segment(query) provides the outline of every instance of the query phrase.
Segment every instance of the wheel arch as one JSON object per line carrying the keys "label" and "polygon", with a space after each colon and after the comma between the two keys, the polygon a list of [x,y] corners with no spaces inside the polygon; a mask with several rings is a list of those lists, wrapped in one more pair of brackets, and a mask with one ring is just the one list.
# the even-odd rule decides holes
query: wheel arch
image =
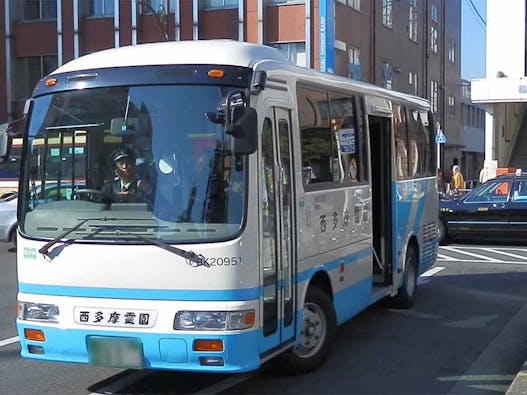
{"label": "wheel arch", "polygon": [[15,237],[16,239],[16,235],[18,228],[17,223],[15,223],[15,224],[11,226],[8,232],[8,240],[6,241],[10,242],[12,239],[12,237]]}
{"label": "wheel arch", "polygon": [[417,267],[416,269],[418,274],[420,274],[421,268],[422,267],[421,263],[420,252],[419,243],[417,238],[415,234],[411,235],[408,241],[405,253],[406,256],[406,252],[409,248],[413,248],[416,254],[417,262]]}
{"label": "wheel arch", "polygon": [[305,290],[304,298],[305,300],[305,294],[307,294],[307,290],[311,287],[315,287],[325,292],[332,302],[334,301],[333,293],[333,289],[330,278],[327,272],[322,270],[319,270],[314,274]]}
{"label": "wheel arch", "polygon": [[297,308],[301,309],[305,301],[309,289],[314,287],[324,292],[328,297],[333,304],[334,302],[333,288],[329,274],[323,267],[319,267],[308,280],[297,289]]}

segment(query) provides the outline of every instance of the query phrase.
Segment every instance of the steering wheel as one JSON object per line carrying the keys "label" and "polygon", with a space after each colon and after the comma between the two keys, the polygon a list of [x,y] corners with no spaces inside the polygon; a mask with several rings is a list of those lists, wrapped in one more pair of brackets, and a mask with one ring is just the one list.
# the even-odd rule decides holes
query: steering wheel
{"label": "steering wheel", "polygon": [[105,196],[105,193],[100,190],[94,189],[79,189],[75,191],[74,190],[73,199],[76,200],[84,200],[96,202],[101,202]]}

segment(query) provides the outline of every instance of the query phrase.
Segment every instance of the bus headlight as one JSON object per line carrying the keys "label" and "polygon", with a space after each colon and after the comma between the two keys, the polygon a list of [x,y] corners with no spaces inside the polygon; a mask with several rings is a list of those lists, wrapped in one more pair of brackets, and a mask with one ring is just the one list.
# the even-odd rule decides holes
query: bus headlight
{"label": "bus headlight", "polygon": [[176,330],[236,330],[247,329],[253,326],[255,321],[255,312],[252,308],[251,310],[237,311],[179,311],[175,316],[173,328]]}
{"label": "bus headlight", "polygon": [[46,304],[23,302],[18,301],[17,310],[17,318],[23,320],[31,321],[48,322],[58,323],[59,310],[58,306],[51,304]]}

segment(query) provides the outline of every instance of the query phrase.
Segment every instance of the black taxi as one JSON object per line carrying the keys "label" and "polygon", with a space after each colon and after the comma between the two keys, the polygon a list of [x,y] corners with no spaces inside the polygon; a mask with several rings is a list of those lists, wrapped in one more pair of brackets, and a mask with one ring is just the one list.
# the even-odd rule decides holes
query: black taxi
{"label": "black taxi", "polygon": [[440,199],[439,210],[438,236],[440,243],[444,244],[449,240],[456,239],[517,242],[519,244],[527,244],[527,173],[518,170],[514,173],[503,174],[480,185],[465,194],[457,197]]}

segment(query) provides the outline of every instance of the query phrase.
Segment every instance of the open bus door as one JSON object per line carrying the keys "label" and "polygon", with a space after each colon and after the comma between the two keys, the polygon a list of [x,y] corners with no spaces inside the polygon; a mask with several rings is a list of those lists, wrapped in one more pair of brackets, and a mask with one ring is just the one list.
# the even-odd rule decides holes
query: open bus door
{"label": "open bus door", "polygon": [[263,122],[262,139],[262,153],[259,166],[259,186],[260,200],[259,207],[261,227],[260,238],[260,260],[263,266],[263,284],[264,290],[263,313],[263,329],[264,339],[260,352],[264,355],[278,348],[283,343],[294,338],[294,325],[295,297],[294,281],[295,254],[293,169],[290,118],[289,110],[278,108],[270,108],[267,112]]}
{"label": "open bus door", "polygon": [[392,251],[392,203],[393,199],[392,192],[392,165],[391,158],[392,144],[391,119],[387,117],[368,115],[370,146],[372,187],[373,236],[374,259],[373,266],[374,284],[386,285],[392,282]]}

